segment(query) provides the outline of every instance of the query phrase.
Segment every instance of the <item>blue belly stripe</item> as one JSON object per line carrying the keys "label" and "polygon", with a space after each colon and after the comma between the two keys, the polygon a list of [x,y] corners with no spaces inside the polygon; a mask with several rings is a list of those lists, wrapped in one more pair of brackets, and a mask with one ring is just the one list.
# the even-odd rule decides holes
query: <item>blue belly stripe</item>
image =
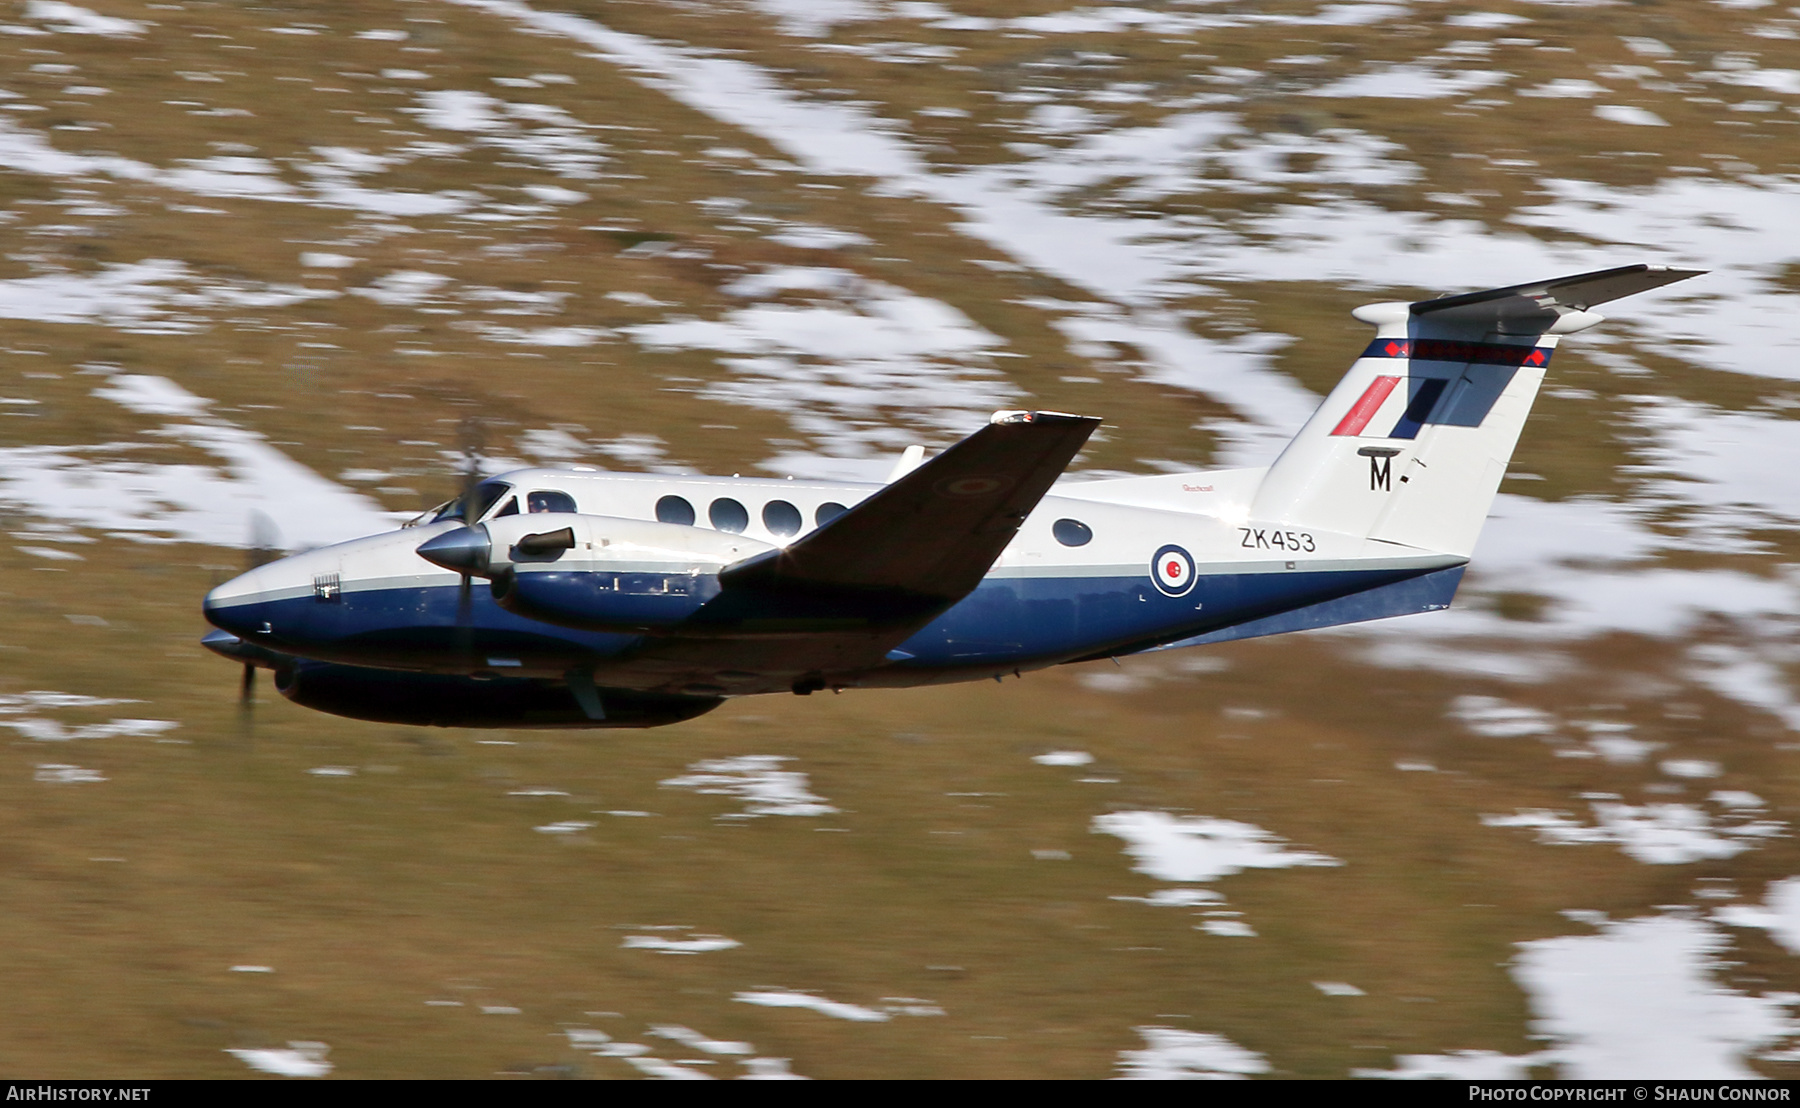
{"label": "blue belly stripe", "polygon": [[1166,597],[1144,577],[991,579],[920,632],[899,645],[898,652],[912,656],[898,663],[909,668],[1020,663],[1137,651],[1218,630],[1419,576],[1418,570],[1349,570],[1312,572],[1297,571],[1202,575],[1183,597]]}
{"label": "blue belly stripe", "polygon": [[[1458,568],[1425,574],[1417,570],[1303,570],[1201,575],[1187,594],[1173,598],[1156,589],[1147,576],[991,578],[890,652],[889,663],[903,671],[980,666],[1039,665],[1085,657],[1128,653],[1172,644],[1189,645],[1354,621],[1446,606],[1462,571]],[[468,600],[468,628],[458,627],[459,587],[449,586],[344,592],[336,602],[322,603],[308,597],[236,606],[211,613],[217,623],[248,641],[331,662],[406,669],[465,668],[470,654],[517,659],[530,668],[598,665],[597,680],[630,668],[629,653],[645,640],[642,636],[566,629],[515,615],[497,606],[484,583],[476,582]],[[767,646],[767,671],[782,670],[782,640],[772,639]],[[272,636],[256,633],[265,621],[277,630]]]}

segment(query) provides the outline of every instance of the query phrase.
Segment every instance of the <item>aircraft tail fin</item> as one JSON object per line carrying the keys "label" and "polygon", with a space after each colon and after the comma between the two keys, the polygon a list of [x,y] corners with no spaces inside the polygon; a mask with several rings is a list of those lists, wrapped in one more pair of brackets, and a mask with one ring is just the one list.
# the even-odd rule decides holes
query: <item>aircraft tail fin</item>
{"label": "aircraft tail fin", "polygon": [[1357,308],[1353,316],[1378,328],[1376,337],[1269,470],[1258,489],[1250,512],[1252,519],[1289,523],[1459,556],[1471,553],[1560,336],[1590,327],[1605,318],[1590,309],[1599,304],[1699,275],[1702,271],[1661,266],[1635,265],[1412,303],[1382,303]]}

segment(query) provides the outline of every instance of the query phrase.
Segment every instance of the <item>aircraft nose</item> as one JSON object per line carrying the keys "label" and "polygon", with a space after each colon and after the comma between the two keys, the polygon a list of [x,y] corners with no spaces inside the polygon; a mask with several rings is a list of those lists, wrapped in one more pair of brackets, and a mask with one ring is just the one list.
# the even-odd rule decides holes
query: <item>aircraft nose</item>
{"label": "aircraft nose", "polygon": [[284,591],[291,594],[294,574],[290,568],[293,558],[253,568],[211,589],[202,601],[202,614],[212,625],[249,641],[266,640],[275,629],[271,624]]}
{"label": "aircraft nose", "polygon": [[458,573],[479,576],[488,576],[491,544],[485,527],[478,525],[473,527],[465,526],[453,529],[424,542],[416,548],[416,552],[427,561]]}
{"label": "aircraft nose", "polygon": [[245,638],[261,630],[265,627],[260,603],[246,603],[241,577],[210,590],[203,601],[202,612],[208,622],[220,629]]}

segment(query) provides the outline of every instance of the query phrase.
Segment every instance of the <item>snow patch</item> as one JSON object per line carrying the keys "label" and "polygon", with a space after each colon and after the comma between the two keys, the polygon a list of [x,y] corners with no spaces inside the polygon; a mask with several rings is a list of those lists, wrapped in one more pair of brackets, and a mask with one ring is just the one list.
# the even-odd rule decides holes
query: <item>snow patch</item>
{"label": "snow patch", "polygon": [[909,445],[914,433],[890,426],[893,418],[926,418],[944,430],[965,433],[970,425],[1014,401],[1014,388],[985,363],[1003,342],[948,305],[841,269],[824,267],[779,267],[732,282],[724,291],[741,297],[758,298],[796,292],[820,294],[801,301],[759,303],[736,309],[715,320],[678,320],[621,327],[640,345],[651,350],[704,349],[728,355],[719,361],[738,376],[707,388],[705,397],[783,413],[798,429],[837,452],[853,456]]}
{"label": "snow patch", "polygon": [[1211,1080],[1244,1079],[1271,1071],[1265,1056],[1239,1046],[1220,1035],[1162,1027],[1148,1026],[1135,1028],[1145,1041],[1144,1049],[1121,1051],[1118,1061],[1119,1078],[1130,1080]]}
{"label": "snow patch", "polygon": [[1554,718],[1548,713],[1493,697],[1476,695],[1463,695],[1455,699],[1448,714],[1470,730],[1485,737],[1512,738],[1554,733],[1558,729]]}
{"label": "snow patch", "polygon": [[741,943],[723,936],[706,934],[692,934],[686,938],[673,938],[655,935],[627,935],[621,943],[621,948],[651,950],[659,953],[685,955],[716,952],[741,947]]}
{"label": "snow patch", "polygon": [[1594,108],[1593,114],[1597,118],[1611,122],[1635,126],[1668,126],[1667,122],[1653,112],[1643,108],[1629,105],[1599,105]]}
{"label": "snow patch", "polygon": [[1483,815],[1480,822],[1489,827],[1535,829],[1538,841],[1550,845],[1615,844],[1627,855],[1642,863],[1656,865],[1685,864],[1703,860],[1728,858],[1754,848],[1757,842],[1784,833],[1786,825],[1775,821],[1747,820],[1734,823],[1717,822],[1698,806],[1674,803],[1655,803],[1639,806],[1610,801],[1593,801],[1594,824],[1585,824],[1567,813],[1531,808],[1509,815]]}
{"label": "snow patch", "polygon": [[74,324],[101,324],[129,333],[152,334],[196,333],[213,325],[210,313],[222,308],[281,307],[337,295],[330,291],[244,280],[199,279],[182,261],[150,259],[133,263],[108,265],[90,274],[52,273],[0,281],[0,318]]}
{"label": "snow patch", "polygon": [[147,23],[109,16],[59,0],[28,0],[23,11],[24,18],[45,23],[55,32],[75,34],[88,34],[112,37],[135,37],[144,33],[149,27]]}
{"label": "snow patch", "polygon": [[733,796],[745,802],[745,811],[724,815],[721,819],[745,819],[766,816],[819,816],[840,811],[812,793],[805,773],[779,768],[793,758],[763,755],[706,760],[689,765],[687,773],[661,782],[663,787],[690,789],[703,794]]}
{"label": "snow patch", "polygon": [[1559,1044],[1543,1053],[1559,1065],[1562,1077],[1579,1080],[1638,1079],[1742,1080],[1760,1076],[1743,1062],[1745,1055],[1799,1031],[1785,1010],[1793,997],[1745,995],[1722,987],[1711,978],[1728,943],[1723,933],[1699,920],[1670,915],[1603,924],[1599,934],[1523,942],[1512,972],[1531,999],[1534,1032]]}
{"label": "snow patch", "polygon": [[1163,881],[1187,883],[1208,882],[1246,870],[1343,865],[1342,861],[1314,851],[1288,849],[1281,838],[1251,824],[1209,817],[1179,817],[1160,811],[1122,811],[1094,817],[1091,829],[1094,833],[1114,835],[1127,841],[1125,849],[1136,861],[1133,869]]}
{"label": "snow patch", "polygon": [[1595,913],[1599,934],[1522,942],[1511,971],[1529,998],[1534,1036],[1553,1043],[1535,1054],[1510,1056],[1487,1050],[1457,1051],[1447,1055],[1402,1055],[1395,1070],[1356,1070],[1351,1076],[1370,1078],[1477,1080],[1521,1080],[1537,1068],[1551,1068],[1564,1080],[1743,1080],[1761,1077],[1745,1063],[1745,1058],[1800,1032],[1787,1010],[1799,999],[1792,994],[1748,995],[1720,986],[1715,979],[1728,939],[1704,921],[1677,914],[1610,922]]}
{"label": "snow patch", "polygon": [[33,777],[35,781],[54,784],[97,783],[109,780],[98,771],[69,764],[46,763],[37,765]]}
{"label": "snow patch", "polygon": [[803,1008],[836,1018],[858,1022],[884,1022],[891,1018],[889,1013],[858,1005],[834,1001],[808,993],[785,989],[764,989],[738,992],[732,999],[739,1002],[769,1007]]}
{"label": "snow patch", "polygon": [[1318,97],[1346,98],[1433,99],[1449,98],[1502,83],[1511,77],[1509,73],[1491,70],[1463,70],[1452,73],[1444,73],[1421,64],[1401,64],[1352,76],[1312,90],[1307,94]]}
{"label": "snow patch", "polygon": [[146,737],[159,735],[178,728],[180,723],[168,720],[129,718],[115,718],[103,723],[70,726],[46,715],[58,709],[106,707],[141,702],[127,699],[101,698],[43,690],[35,690],[19,694],[0,695],[0,727],[11,728],[27,739],[40,742],[82,741],[120,737]]}
{"label": "snow patch", "polygon": [[321,1078],[333,1071],[333,1065],[325,1059],[330,1049],[326,1043],[306,1041],[290,1041],[286,1048],[258,1048],[254,1049],[226,1048],[228,1052],[253,1069],[285,1077]]}
{"label": "snow patch", "polygon": [[191,421],[164,426],[157,434],[196,446],[219,460],[217,466],[126,461],[140,446],[130,443],[89,446],[37,446],[0,449],[0,500],[56,522],[152,541],[171,539],[238,548],[252,543],[248,521],[256,510],[271,517],[288,543],[320,545],[390,530],[400,522],[368,500],[322,477],[267,444],[262,437],[204,413],[210,402],[163,378],[123,374],[112,377],[95,394],[143,414],[186,417]]}
{"label": "snow patch", "polygon": [[1768,884],[1762,906],[1732,905],[1720,909],[1713,914],[1714,921],[1730,926],[1762,929],[1768,931],[1772,938],[1790,952],[1800,956],[1800,878],[1789,878]]}

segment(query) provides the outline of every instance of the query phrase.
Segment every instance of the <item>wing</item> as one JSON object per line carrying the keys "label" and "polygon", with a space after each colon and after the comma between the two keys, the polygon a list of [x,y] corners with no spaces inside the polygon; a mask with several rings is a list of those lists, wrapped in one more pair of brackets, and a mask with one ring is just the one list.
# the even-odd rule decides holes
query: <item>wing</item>
{"label": "wing", "polygon": [[1024,521],[1101,421],[1096,418],[1045,412],[1002,412],[992,423],[787,547],[769,551],[725,568],[718,576],[724,589],[834,594],[875,593],[951,602],[974,589]]}

